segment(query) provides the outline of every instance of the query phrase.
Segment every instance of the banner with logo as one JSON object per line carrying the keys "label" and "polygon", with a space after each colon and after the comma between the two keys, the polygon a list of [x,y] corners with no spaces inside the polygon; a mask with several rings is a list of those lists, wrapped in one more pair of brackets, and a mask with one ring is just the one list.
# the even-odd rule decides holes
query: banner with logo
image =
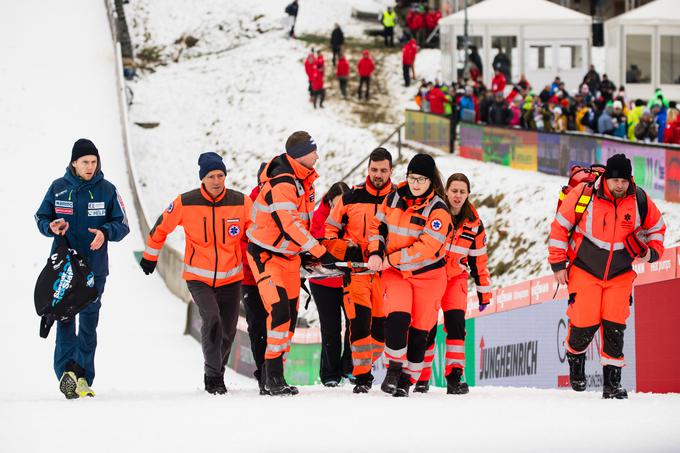
{"label": "banner with logo", "polygon": [[605,163],[608,158],[615,154],[623,153],[632,161],[633,173],[636,184],[643,188],[652,198],[659,198],[663,199],[665,195],[665,178],[666,152],[664,148],[656,147],[648,147],[623,143],[619,141],[602,140],[600,144],[600,150],[599,161]]}
{"label": "banner with logo", "polygon": [[405,110],[405,136],[406,140],[410,140],[425,144],[443,150],[441,151],[450,152],[450,130],[451,126],[450,119],[447,117],[414,110]]}
{"label": "banner with logo", "polygon": [[[499,312],[492,316],[475,318],[475,385],[485,385],[548,388],[570,388],[569,379],[569,371],[565,348],[568,320],[565,313],[567,302],[563,299],[554,302],[531,305],[523,308],[505,312]],[[624,346],[624,354],[627,365],[622,374],[622,385],[630,390],[635,389],[636,382],[635,371],[635,317],[633,312],[627,323]],[[587,385],[589,390],[598,390],[602,388],[602,368],[599,355],[600,335],[596,334],[594,340],[586,352],[587,360],[586,365]]]}
{"label": "banner with logo", "polygon": [[599,140],[588,136],[574,135],[560,135],[562,155],[560,170],[560,174],[564,176],[568,176],[572,167],[576,165],[581,166],[588,167],[595,163],[599,163],[597,154],[599,147]]}
{"label": "banner with logo", "polygon": [[556,175],[561,174],[562,151],[560,141],[560,136],[557,134],[542,134],[536,133],[537,137],[538,169],[538,171],[549,174]]}
{"label": "banner with logo", "polygon": [[534,172],[538,170],[538,159],[537,136],[534,132],[522,131],[516,132],[518,140],[512,151],[510,163],[510,167],[522,170],[534,171]]}
{"label": "banner with logo", "polygon": [[483,161],[487,162],[491,162],[507,166],[510,166],[512,156],[513,156],[515,147],[519,142],[520,138],[516,135],[519,131],[510,129],[486,127],[482,138]]}
{"label": "banner with logo", "polygon": [[483,126],[465,123],[460,129],[459,150],[461,157],[482,161],[483,159],[482,143],[484,127]]}
{"label": "banner with logo", "polygon": [[665,200],[676,202],[680,202],[680,150],[675,150],[667,149],[666,152],[665,174],[666,178],[665,195]]}

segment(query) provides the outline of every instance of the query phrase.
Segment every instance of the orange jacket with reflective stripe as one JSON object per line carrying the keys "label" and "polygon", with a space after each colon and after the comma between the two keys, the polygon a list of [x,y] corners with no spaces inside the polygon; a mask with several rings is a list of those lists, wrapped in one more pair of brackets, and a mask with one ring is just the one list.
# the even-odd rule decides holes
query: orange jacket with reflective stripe
{"label": "orange jacket with reflective stripe", "polygon": [[251,222],[249,217],[252,205],[251,200],[239,191],[227,189],[214,200],[202,187],[178,196],[162,214],[150,232],[143,256],[146,260],[156,261],[168,235],[180,224],[185,230],[185,247],[183,279],[200,281],[214,287],[226,285],[243,279],[241,239]]}
{"label": "orange jacket with reflective stripe", "polygon": [[650,249],[648,256],[650,262],[656,261],[664,252],[663,243],[666,227],[660,212],[651,199],[647,197],[648,208],[646,218],[642,225],[636,199],[636,185],[631,181],[628,192],[623,198],[615,199],[607,188],[606,180],[602,177],[595,182],[592,199],[588,204],[578,225],[574,225],[576,218],[576,206],[583,193],[585,183],[579,184],[566,196],[551,225],[551,231],[549,239],[549,261],[554,272],[565,269],[568,262],[603,280],[611,279],[632,269],[633,259],[624,247],[624,240],[629,234],[641,227],[640,236]]}
{"label": "orange jacket with reflective stripe", "polygon": [[326,221],[325,238],[330,239],[342,238],[351,240],[356,244],[360,246],[364,257],[368,256],[368,244],[369,228],[375,217],[379,207],[385,198],[394,188],[390,180],[380,191],[374,187],[368,178],[364,184],[355,186],[348,192],[343,195],[341,200],[332,210]]}
{"label": "orange jacket with reflective stripe", "polygon": [[471,217],[463,217],[459,225],[453,225],[453,233],[451,239],[447,244],[447,274],[448,280],[463,275],[468,276],[468,267],[475,282],[480,302],[485,303],[491,300],[491,288],[490,275],[487,267],[488,259],[486,247],[486,233],[482,222],[475,208],[470,203]]}
{"label": "orange jacket with reflective stripe", "polygon": [[387,195],[380,206],[369,230],[369,240],[368,249],[369,255],[387,256],[390,264],[397,269],[404,272],[420,273],[445,266],[446,246],[452,233],[451,217],[447,207],[443,200],[433,192],[423,197],[413,198],[410,194],[407,182],[402,182],[396,190]]}
{"label": "orange jacket with reflective stripe", "polygon": [[314,169],[307,169],[285,153],[276,157],[267,164],[260,177],[261,189],[253,205],[251,218],[254,222],[247,232],[249,241],[267,250],[282,255],[291,256],[308,251],[316,257],[321,257],[327,250],[310,234],[310,223],[315,204],[315,194],[313,183],[318,176]]}

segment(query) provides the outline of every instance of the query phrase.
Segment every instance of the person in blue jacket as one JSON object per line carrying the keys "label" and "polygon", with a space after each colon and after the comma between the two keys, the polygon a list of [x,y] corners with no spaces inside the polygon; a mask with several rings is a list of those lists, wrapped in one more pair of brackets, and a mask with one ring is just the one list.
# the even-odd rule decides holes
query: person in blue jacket
{"label": "person in blue jacket", "polygon": [[[120,241],[130,232],[123,202],[114,185],[104,178],[98,151],[93,142],[87,139],[79,139],[73,145],[70,163],[64,176],[54,181],[50,186],[35,216],[39,231],[45,236],[55,238],[60,235],[65,235],[71,247],[86,259],[93,273],[99,298],[79,313],[79,326],[77,334],[75,319],[57,323],[56,345],[54,355],[54,369],[59,381],[60,391],[69,399],[95,395],[91,387],[95,374],[94,359],[97,342],[96,328],[98,323],[101,298],[109,271],[107,247],[109,241]],[[56,248],[56,239],[52,246],[52,254]]]}

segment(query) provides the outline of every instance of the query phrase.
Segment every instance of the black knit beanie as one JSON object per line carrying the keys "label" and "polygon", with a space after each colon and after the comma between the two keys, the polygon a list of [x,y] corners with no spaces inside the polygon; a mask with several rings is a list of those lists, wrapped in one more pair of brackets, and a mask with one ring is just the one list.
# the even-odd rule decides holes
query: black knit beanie
{"label": "black knit beanie", "polygon": [[99,155],[98,150],[92,141],[88,139],[82,138],[76,141],[73,146],[72,151],[71,158],[70,162],[73,162],[84,156],[92,155],[97,157],[99,160]]}
{"label": "black knit beanie", "polygon": [[408,165],[407,170],[407,175],[412,173],[424,176],[431,180],[434,178],[436,167],[434,159],[429,155],[423,153],[419,153],[412,158]]}
{"label": "black knit beanie", "polygon": [[605,179],[620,178],[630,180],[632,173],[632,168],[631,161],[623,154],[616,154],[607,159],[606,168],[604,175]]}

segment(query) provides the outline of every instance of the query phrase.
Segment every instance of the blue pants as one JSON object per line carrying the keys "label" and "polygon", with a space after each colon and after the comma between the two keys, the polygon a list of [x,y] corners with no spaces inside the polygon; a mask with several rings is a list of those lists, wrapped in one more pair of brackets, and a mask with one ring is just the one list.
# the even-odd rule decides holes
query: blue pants
{"label": "blue pants", "polygon": [[59,380],[70,362],[85,370],[85,378],[91,386],[95,375],[94,360],[97,343],[96,329],[98,322],[102,296],[106,281],[106,276],[101,277],[95,277],[95,286],[100,294],[96,302],[90,304],[78,314],[78,331],[76,335],[76,320],[72,319],[64,322],[57,322],[57,330],[54,357],[54,370]]}

